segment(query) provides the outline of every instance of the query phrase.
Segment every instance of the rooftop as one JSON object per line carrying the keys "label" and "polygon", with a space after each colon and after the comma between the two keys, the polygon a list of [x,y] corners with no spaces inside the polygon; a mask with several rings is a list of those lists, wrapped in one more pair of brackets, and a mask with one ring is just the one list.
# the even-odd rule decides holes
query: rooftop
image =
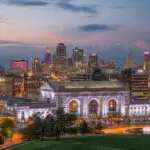
{"label": "rooftop", "polygon": [[59,82],[49,81],[49,85],[55,90],[53,91],[73,91],[77,92],[84,91],[96,91],[109,90],[114,91],[119,90],[123,89],[121,90],[127,90],[121,82],[117,81],[73,81]]}
{"label": "rooftop", "polygon": [[11,97],[9,98],[5,97],[0,98],[4,101],[5,101],[9,104],[20,103],[26,103],[37,102],[35,100],[23,98]]}
{"label": "rooftop", "polygon": [[54,107],[52,108],[56,107],[56,104],[54,103],[45,103],[38,102],[34,103],[20,103],[16,105],[19,107],[27,107],[35,109],[40,108],[47,108]]}

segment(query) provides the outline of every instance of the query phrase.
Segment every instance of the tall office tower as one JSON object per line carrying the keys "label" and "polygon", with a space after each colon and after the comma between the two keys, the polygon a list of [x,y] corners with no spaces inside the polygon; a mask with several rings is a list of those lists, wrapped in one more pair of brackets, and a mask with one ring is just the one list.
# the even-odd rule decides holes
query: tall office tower
{"label": "tall office tower", "polygon": [[82,49],[77,48],[79,47],[75,47],[73,50],[73,61],[75,65],[78,64],[83,64],[84,60],[84,50]]}
{"label": "tall office tower", "polygon": [[150,72],[150,52],[144,52],[144,61],[143,68],[145,71]]}
{"label": "tall office tower", "polygon": [[10,63],[10,69],[21,69],[25,71],[28,71],[28,60],[11,60]]}
{"label": "tall office tower", "polygon": [[124,66],[124,69],[131,68],[136,68],[137,66],[137,65],[134,59],[132,52],[131,51],[128,55],[127,60]]}
{"label": "tall office tower", "polygon": [[89,67],[92,68],[96,68],[98,65],[98,55],[95,53],[93,53],[89,55]]}
{"label": "tall office tower", "polygon": [[44,63],[50,65],[52,60],[51,55],[49,48],[46,48],[45,54]]}
{"label": "tall office tower", "polygon": [[135,73],[137,74],[132,74],[130,80],[130,88],[132,96],[139,97],[139,98],[144,100],[148,100],[148,96],[149,92],[148,87],[148,74],[144,73]]}
{"label": "tall office tower", "polygon": [[33,73],[40,73],[41,71],[41,66],[40,59],[38,57],[34,57],[36,58],[33,58],[32,65],[32,69]]}
{"label": "tall office tower", "polygon": [[53,63],[54,67],[59,68],[61,69],[66,67],[67,63],[67,59],[66,56],[67,58],[66,47],[63,43],[59,43],[56,49],[56,55],[53,61]]}
{"label": "tall office tower", "polygon": [[65,47],[64,43],[59,43],[57,46],[56,52],[56,56],[62,56],[66,57],[67,53],[66,52],[66,45]]}
{"label": "tall office tower", "polygon": [[149,91],[148,88],[148,74],[142,70],[133,68],[129,68],[124,70],[123,71],[123,78],[125,86],[130,89],[131,93],[131,96],[135,97],[139,97],[137,98],[144,100],[148,100]]}

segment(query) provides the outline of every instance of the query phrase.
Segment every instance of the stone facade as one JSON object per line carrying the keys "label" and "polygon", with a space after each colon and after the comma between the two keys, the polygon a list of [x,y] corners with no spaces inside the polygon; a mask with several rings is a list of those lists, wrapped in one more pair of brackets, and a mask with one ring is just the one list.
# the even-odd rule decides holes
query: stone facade
{"label": "stone facade", "polygon": [[130,95],[128,90],[118,89],[117,90],[112,88],[111,90],[109,89],[98,89],[95,91],[87,91],[82,89],[81,92],[79,91],[74,90],[73,92],[68,90],[55,90],[50,84],[46,83],[41,87],[41,101],[47,101],[48,98],[51,102],[55,102],[57,107],[63,107],[66,113],[74,113],[81,116],[89,116],[93,114],[94,114],[99,117],[103,118],[108,117],[109,114],[117,114],[120,116],[128,116],[129,114],[129,103],[130,99],[129,98]]}

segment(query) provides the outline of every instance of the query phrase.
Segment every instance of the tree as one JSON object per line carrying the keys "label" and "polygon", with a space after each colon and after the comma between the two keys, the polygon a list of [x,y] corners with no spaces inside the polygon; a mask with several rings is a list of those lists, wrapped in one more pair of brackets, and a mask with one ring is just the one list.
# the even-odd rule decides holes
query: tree
{"label": "tree", "polygon": [[37,116],[36,118],[35,116],[34,123],[34,130],[33,135],[34,135],[36,139],[40,139],[43,135],[43,124],[41,123],[43,123],[41,118]]}
{"label": "tree", "polygon": [[82,134],[84,134],[89,133],[89,129],[87,124],[85,120],[84,119],[80,127]]}
{"label": "tree", "polygon": [[60,138],[61,133],[62,135],[62,130],[60,122],[57,122],[55,126],[55,131],[56,139],[59,140]]}
{"label": "tree", "polygon": [[65,131],[66,123],[65,124],[66,118],[63,108],[58,108],[57,112],[56,113],[56,120],[57,118],[55,126],[55,131],[56,139],[59,139],[61,134]]}
{"label": "tree", "polygon": [[1,125],[2,133],[3,136],[7,137],[11,135],[13,133],[15,126],[14,122],[10,119],[5,119]]}
{"label": "tree", "polygon": [[54,117],[49,114],[49,115],[46,116],[44,120],[45,120],[44,127],[44,131],[46,136],[49,137],[54,136],[55,131],[54,133],[55,127],[55,122]]}

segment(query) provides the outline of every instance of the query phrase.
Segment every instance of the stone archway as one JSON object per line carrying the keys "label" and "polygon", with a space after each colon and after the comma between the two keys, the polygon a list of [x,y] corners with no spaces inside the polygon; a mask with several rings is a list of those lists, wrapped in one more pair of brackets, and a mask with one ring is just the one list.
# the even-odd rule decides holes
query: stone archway
{"label": "stone archway", "polygon": [[98,102],[95,100],[91,100],[88,105],[88,109],[89,115],[98,115]]}
{"label": "stone archway", "polygon": [[73,114],[78,113],[79,105],[77,101],[75,100],[71,100],[69,103],[69,113],[75,113]]}
{"label": "stone archway", "polygon": [[116,100],[112,99],[110,99],[108,103],[108,110],[111,112],[116,112],[117,110],[117,104]]}

